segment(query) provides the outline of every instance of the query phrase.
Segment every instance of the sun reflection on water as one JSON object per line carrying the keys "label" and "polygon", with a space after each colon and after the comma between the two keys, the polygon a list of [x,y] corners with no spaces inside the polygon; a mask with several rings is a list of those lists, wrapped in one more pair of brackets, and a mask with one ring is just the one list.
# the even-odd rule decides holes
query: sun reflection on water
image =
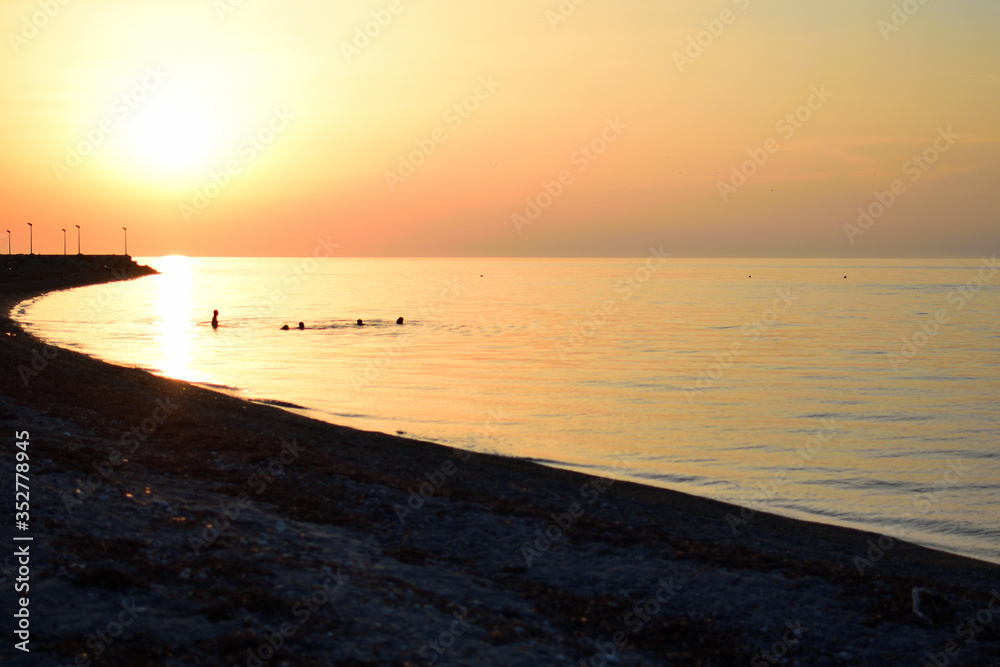
{"label": "sun reflection on water", "polygon": [[162,275],[158,277],[158,291],[156,303],[155,336],[155,348],[161,355],[158,365],[160,372],[170,377],[188,381],[206,381],[205,374],[191,367],[193,340],[196,331],[192,313],[193,259],[183,256],[168,256],[158,262],[158,268]]}

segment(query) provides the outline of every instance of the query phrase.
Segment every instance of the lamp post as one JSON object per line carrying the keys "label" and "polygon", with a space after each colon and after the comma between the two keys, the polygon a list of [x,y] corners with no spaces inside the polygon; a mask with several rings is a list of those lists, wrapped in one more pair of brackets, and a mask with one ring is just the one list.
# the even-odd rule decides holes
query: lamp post
{"label": "lamp post", "polygon": [[78,255],[83,254],[81,253],[80,234],[80,225],[75,225],[78,231]]}
{"label": "lamp post", "polygon": [[32,223],[26,223],[29,227],[29,254],[33,254],[33,227]]}
{"label": "lamp post", "polygon": [[64,256],[66,256],[66,229],[64,228],[62,228],[62,230],[64,234]]}
{"label": "lamp post", "polygon": [[125,253],[123,253],[127,256],[128,255],[127,250],[127,228],[123,226],[122,228],[124,233],[124,247]]}
{"label": "lamp post", "polygon": [[8,255],[11,255],[11,232],[10,230],[6,230],[8,234]]}

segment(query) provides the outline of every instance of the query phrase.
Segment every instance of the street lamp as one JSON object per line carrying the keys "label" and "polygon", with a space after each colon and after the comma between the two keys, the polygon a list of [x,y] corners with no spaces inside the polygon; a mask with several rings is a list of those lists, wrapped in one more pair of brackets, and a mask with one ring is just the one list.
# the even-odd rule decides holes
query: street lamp
{"label": "street lamp", "polygon": [[8,234],[8,255],[11,255],[11,232],[10,230],[6,230]]}
{"label": "street lamp", "polygon": [[32,223],[27,223],[29,227],[29,254],[33,254],[33,227]]}
{"label": "street lamp", "polygon": [[67,253],[66,252],[66,229],[64,228],[62,228],[62,230],[64,234],[64,257]]}
{"label": "street lamp", "polygon": [[75,225],[78,231],[78,255],[83,254],[81,253],[80,236],[80,225]]}
{"label": "street lamp", "polygon": [[127,250],[127,228],[123,226],[122,228],[124,232],[124,245],[125,253],[126,257],[128,255]]}

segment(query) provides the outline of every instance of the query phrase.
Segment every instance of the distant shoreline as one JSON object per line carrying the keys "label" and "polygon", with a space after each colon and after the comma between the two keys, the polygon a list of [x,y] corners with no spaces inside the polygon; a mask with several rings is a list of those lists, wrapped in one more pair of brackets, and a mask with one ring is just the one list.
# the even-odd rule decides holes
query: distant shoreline
{"label": "distant shoreline", "polygon": [[[339,427],[137,370],[117,367],[66,349],[54,350],[26,381],[18,373],[46,351],[43,343],[19,328],[8,316],[15,304],[48,291],[114,280],[134,269],[102,266],[92,271],[52,271],[1,278],[0,363],[4,364],[0,416],[9,431],[31,431],[34,575],[47,585],[32,589],[33,651],[68,662],[87,649],[86,638],[124,596],[151,611],[134,626],[141,639],[125,637],[107,650],[132,664],[185,657],[206,665],[243,664],[262,636],[290,618],[289,609],[329,570],[345,576],[337,604],[315,611],[317,620],[289,641],[284,658],[300,665],[379,656],[382,662],[419,661],[421,645],[448,629],[458,613],[471,627],[454,651],[486,664],[578,664],[615,637],[631,606],[669,579],[679,591],[619,649],[620,664],[712,657],[718,665],[745,663],[781,638],[781,627],[798,619],[814,630],[796,651],[809,664],[862,664],[836,654],[842,651],[870,664],[896,659],[923,660],[923,653],[955,639],[955,620],[986,605],[1000,576],[996,565],[845,528],[757,513],[736,531],[725,520],[741,508],[665,489],[608,480],[504,457],[476,454],[429,443]],[[963,647],[963,659],[991,654],[1000,636],[981,633],[979,647]],[[914,588],[925,589],[923,611],[930,622],[913,612]],[[13,461],[7,455],[0,463],[7,490]],[[0,655],[15,665],[18,654],[3,645]],[[195,634],[197,640],[180,642],[177,630]],[[4,520],[0,540],[14,521]]]}

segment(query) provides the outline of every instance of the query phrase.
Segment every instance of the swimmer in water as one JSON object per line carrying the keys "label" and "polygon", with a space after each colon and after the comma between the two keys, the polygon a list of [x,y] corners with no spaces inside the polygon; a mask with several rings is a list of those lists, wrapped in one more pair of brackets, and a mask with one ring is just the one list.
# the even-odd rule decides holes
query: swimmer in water
{"label": "swimmer in water", "polygon": [[362,319],[358,319],[356,324],[358,325],[356,326],[363,326],[364,324]]}
{"label": "swimmer in water", "polygon": [[401,315],[396,321],[397,326],[398,325],[402,325],[404,323],[404,319]]}
{"label": "swimmer in water", "polygon": [[219,325],[218,318],[219,311],[214,309],[213,314],[211,325],[213,329],[218,328]]}
{"label": "swimmer in water", "polygon": [[300,321],[298,324],[298,329],[300,330],[305,330],[304,323]]}
{"label": "swimmer in water", "polygon": [[286,324],[281,327],[281,330],[286,331],[290,330],[289,326]]}

